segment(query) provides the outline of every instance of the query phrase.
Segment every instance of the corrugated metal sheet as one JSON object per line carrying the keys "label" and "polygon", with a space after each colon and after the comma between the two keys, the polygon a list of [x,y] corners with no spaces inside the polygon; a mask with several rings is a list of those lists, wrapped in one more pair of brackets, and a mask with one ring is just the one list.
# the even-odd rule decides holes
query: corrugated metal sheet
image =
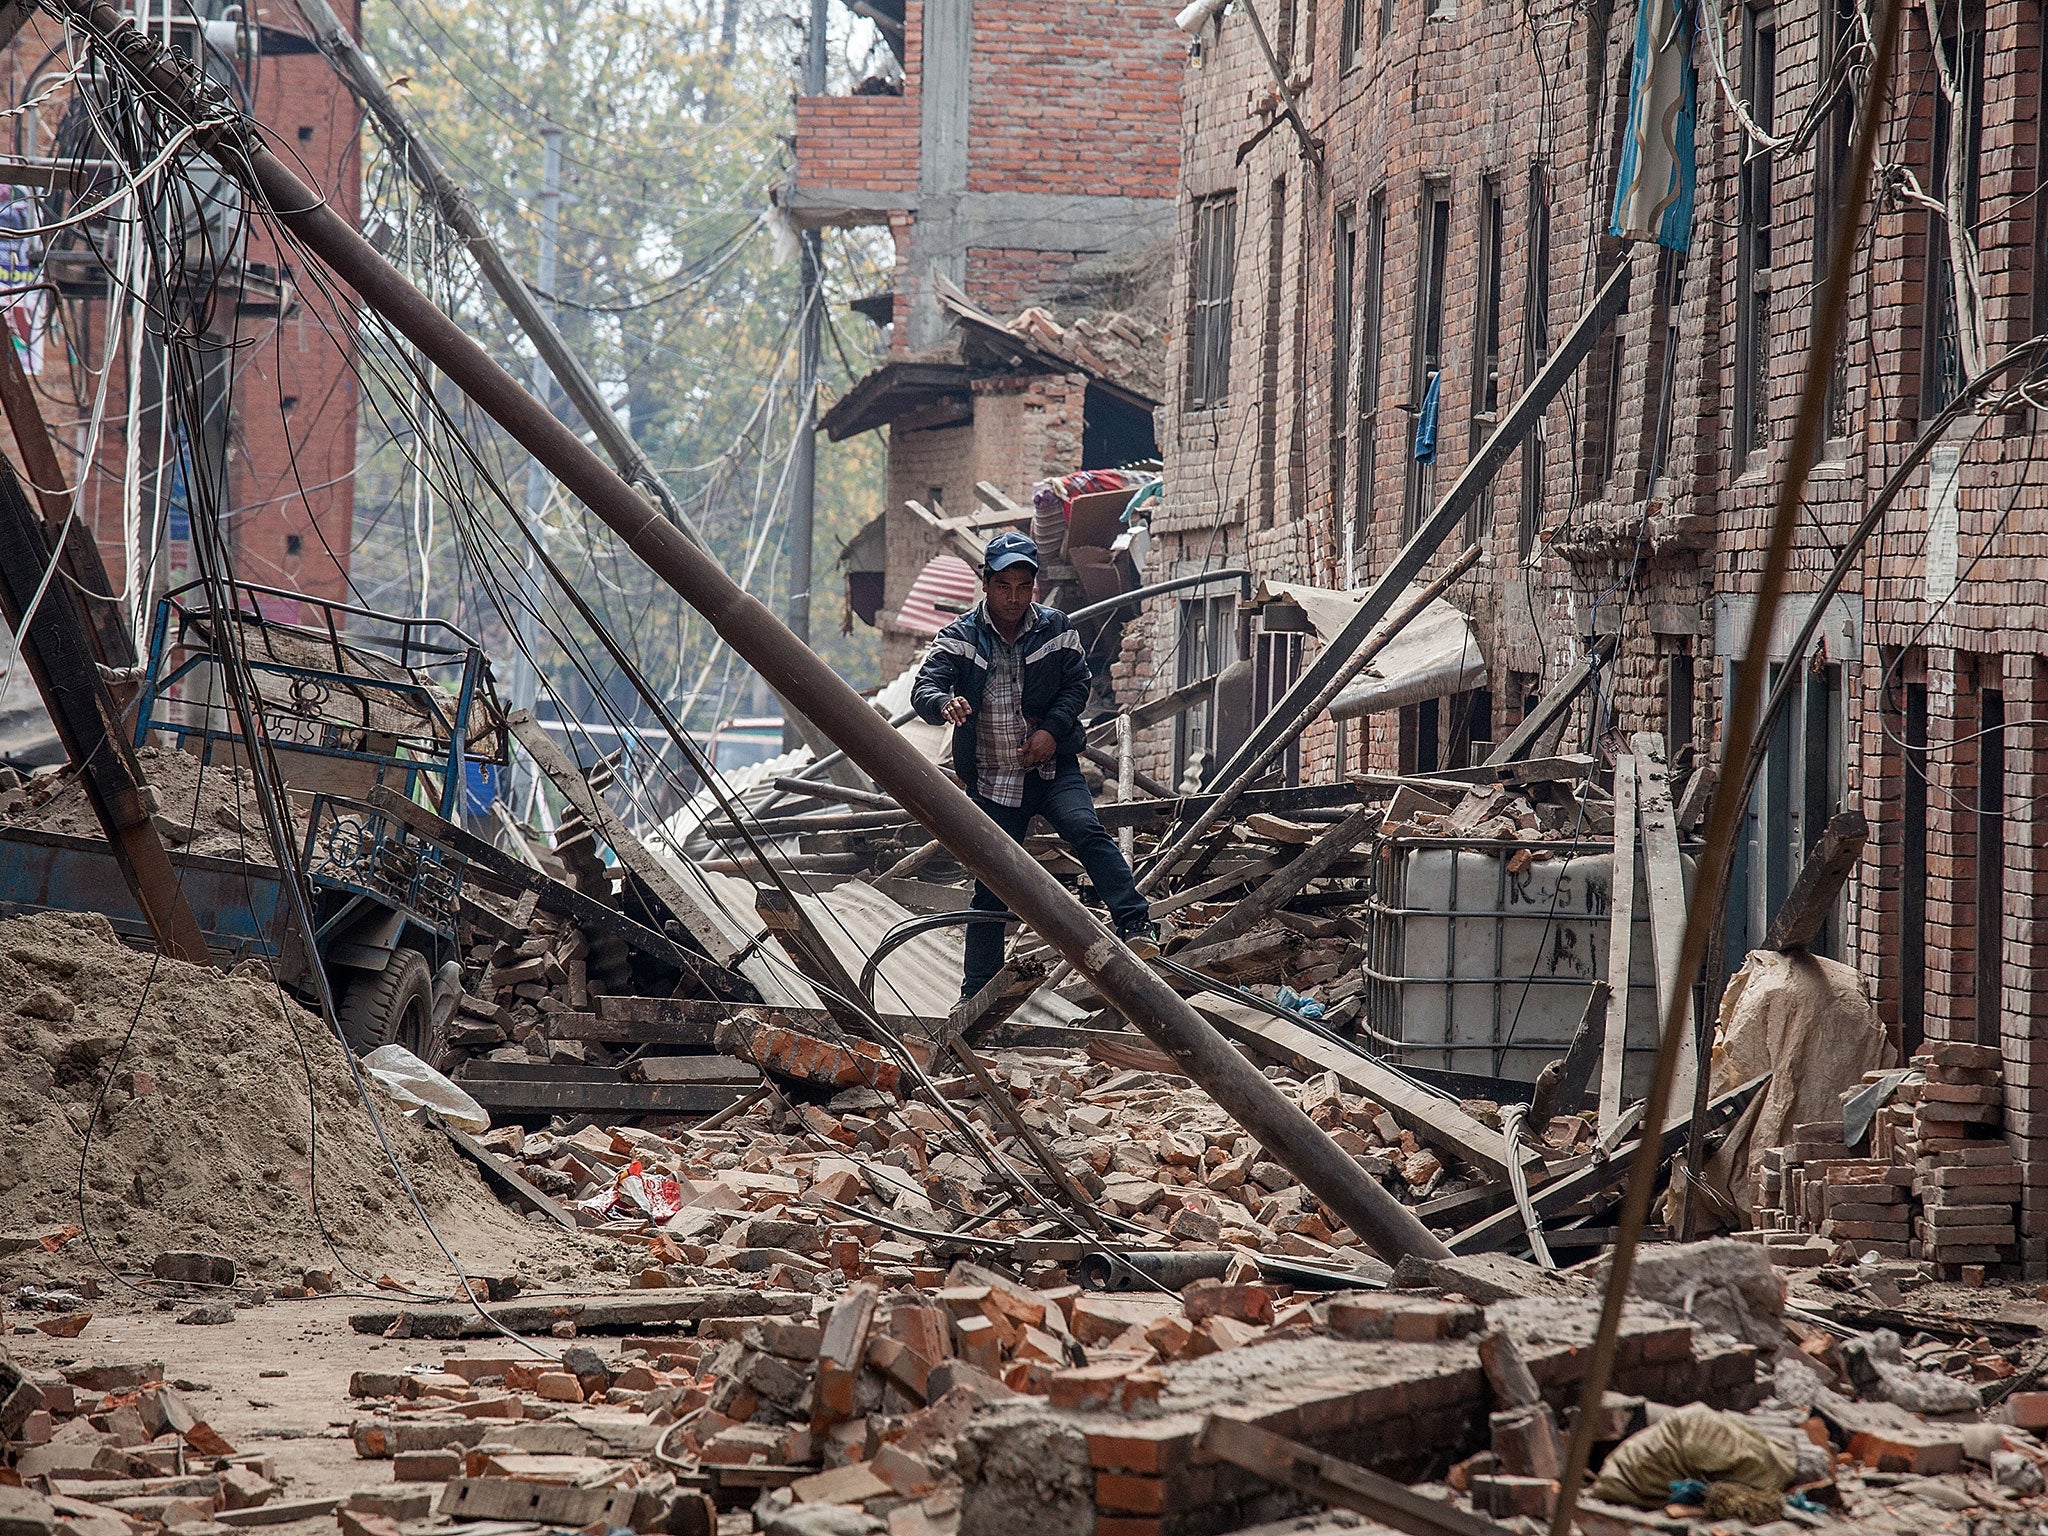
{"label": "corrugated metal sheet", "polygon": [[[962,930],[951,928],[921,934],[891,953],[878,972],[874,993],[880,1011],[943,1020],[958,1000],[963,976]],[[850,881],[821,894],[798,893],[798,901],[851,976],[857,979],[885,933],[914,914],[862,881]],[[754,885],[736,877],[681,868],[671,859],[666,862],[692,888],[703,892],[714,920],[737,946],[747,947],[766,932],[754,911]],[[739,966],[771,1005],[811,1008],[823,1006],[817,992],[771,940],[762,940]],[[1081,1009],[1049,992],[1041,992],[1014,1016],[1018,1023],[1036,1025],[1071,1024],[1083,1016]]]}
{"label": "corrugated metal sheet", "polygon": [[979,577],[972,567],[955,555],[941,555],[928,562],[914,582],[895,618],[898,629],[933,636],[959,615],[955,612],[942,610],[934,605],[941,601],[971,606],[979,596]]}

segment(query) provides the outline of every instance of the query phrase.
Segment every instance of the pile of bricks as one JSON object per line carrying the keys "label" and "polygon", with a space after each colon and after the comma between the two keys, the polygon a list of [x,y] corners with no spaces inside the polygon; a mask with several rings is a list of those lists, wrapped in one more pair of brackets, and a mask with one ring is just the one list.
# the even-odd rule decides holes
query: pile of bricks
{"label": "pile of bricks", "polygon": [[[266,1510],[250,1519],[290,1518],[272,1457],[262,1452],[240,1452],[212,1428],[185,1393],[165,1383],[162,1361],[77,1362],[50,1373],[22,1373],[0,1352],[0,1443],[11,1442],[11,1489],[0,1477],[0,1499],[28,1485],[49,1499],[50,1530],[59,1517],[69,1536],[123,1536],[147,1528],[212,1522],[224,1511]],[[25,1530],[22,1510],[0,1507],[0,1529]]]}
{"label": "pile of bricks", "polygon": [[445,1039],[451,1047],[502,1061],[541,1061],[607,1065],[605,1048],[592,1042],[553,1037],[547,1025],[553,1016],[590,1009],[593,991],[624,992],[631,983],[630,955],[621,940],[601,936],[594,945],[577,923],[532,908],[529,900],[512,917],[528,934],[523,940],[474,943],[469,950],[462,995]]}
{"label": "pile of bricks", "polygon": [[[1860,1256],[1872,1252],[1883,1258],[1906,1259],[1913,1230],[1911,1171],[1894,1165],[1889,1157],[1856,1157],[1847,1148],[1840,1120],[1798,1124],[1782,1146],[1765,1150],[1757,1184],[1757,1219],[1776,1262],[1794,1267],[1821,1262],[1846,1243]],[[1781,1243],[1768,1234],[1796,1234],[1792,1241]],[[1820,1238],[1818,1246],[1802,1241],[1807,1233]]]}
{"label": "pile of bricks", "polygon": [[1962,1267],[2015,1262],[2018,1256],[2015,1207],[2019,1199],[2019,1170],[2004,1133],[2002,1060],[1996,1048],[1958,1042],[1931,1043],[1911,1061],[1925,1079],[1902,1088],[1900,1097],[1911,1111],[1910,1134],[1901,1134],[1894,1120],[1894,1145],[1901,1160],[1910,1163],[1919,1206],[1911,1257],[1932,1261],[1944,1275],[1956,1275]]}
{"label": "pile of bricks", "polygon": [[[1764,1152],[1755,1189],[1757,1223],[1779,1264],[1796,1264],[1808,1256],[1785,1244],[1782,1234],[1815,1234],[1831,1253],[1847,1245],[1856,1255],[1931,1262],[1947,1278],[1959,1278],[1964,1268],[2017,1261],[2015,1205],[2019,1199],[2019,1168],[2003,1133],[2003,1086],[2000,1054],[1993,1048],[1958,1042],[1931,1043],[1909,1063],[1917,1075],[1901,1084],[1872,1121],[1869,1156],[1852,1156],[1839,1120],[1796,1125],[1783,1145]],[[1887,1075],[1871,1072],[1866,1086]]]}
{"label": "pile of bricks", "polygon": [[[852,1279],[936,1286],[957,1252],[940,1229],[973,1217],[979,1239],[1023,1242],[1021,1263],[1036,1281],[1065,1273],[1083,1249],[1068,1232],[1040,1236],[1029,1216],[1008,1207],[1015,1191],[987,1165],[958,1153],[949,1123],[928,1103],[903,1097],[895,1064],[849,1057],[866,1042],[817,1040],[792,1027],[755,1022],[748,1040],[723,1032],[720,1042],[775,1072],[803,1064],[815,1086],[850,1080],[823,1104],[773,1097],[714,1129],[620,1127],[528,1132],[513,1124],[488,1132],[482,1144],[546,1195],[587,1203],[633,1166],[675,1179],[683,1208],[671,1214],[612,1210],[586,1223],[633,1246],[638,1284],[649,1287],[739,1283],[811,1290]],[[1080,1191],[1136,1242],[1209,1251],[1224,1259],[1232,1249],[1357,1268],[1374,1262],[1353,1232],[1185,1078],[1098,1062],[1082,1051],[1046,1049],[986,1050],[981,1059],[1051,1157]],[[1467,1188],[1468,1176],[1446,1150],[1425,1146],[1381,1105],[1344,1090],[1332,1073],[1302,1078],[1269,1068],[1281,1088],[1375,1179],[1410,1203]],[[1045,1180],[1029,1148],[967,1077],[935,1078],[938,1089],[1029,1178]]]}

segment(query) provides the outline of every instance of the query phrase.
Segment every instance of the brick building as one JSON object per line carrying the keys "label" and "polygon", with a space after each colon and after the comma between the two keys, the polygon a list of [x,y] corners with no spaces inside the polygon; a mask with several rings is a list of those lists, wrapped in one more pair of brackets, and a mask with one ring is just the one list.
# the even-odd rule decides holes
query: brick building
{"label": "brick building", "polygon": [[[943,545],[903,507],[907,499],[959,515],[971,509],[982,481],[1023,502],[1039,479],[1154,455],[1151,383],[1165,348],[1142,314],[1163,286],[1179,171],[1181,38],[1162,8],[1103,0],[880,0],[861,9],[879,20],[901,75],[866,81],[854,95],[798,99],[794,172],[777,197],[797,226],[864,225],[889,228],[896,249],[892,288],[858,306],[889,333],[886,360],[835,404],[822,423],[835,440],[880,427],[889,431],[887,511],[875,555],[884,589],[875,621],[884,629],[884,672],[904,666],[924,639],[890,624],[913,580]],[[1059,320],[1011,331],[999,321],[1045,304]],[[1092,339],[1073,333],[1074,320],[1100,320]]]}
{"label": "brick building", "polygon": [[[119,249],[108,225],[54,237],[29,256],[52,286],[35,309],[34,386],[62,463],[83,482],[79,513],[95,532],[113,584],[124,587],[131,522],[142,526],[138,547],[147,555],[152,523],[163,528],[163,544],[153,574],[155,591],[196,577],[188,518],[198,509],[185,484],[187,475],[215,475],[238,575],[249,581],[333,599],[348,599],[358,396],[345,317],[321,294],[300,291],[296,257],[280,250],[260,223],[238,241],[239,214],[220,212],[213,240],[231,239],[204,317],[209,365],[198,382],[203,418],[190,425],[190,469],[176,468],[178,415],[164,422],[161,345],[147,345],[130,421],[129,346],[116,349],[104,391],[104,421],[89,470],[77,474],[110,335],[108,262]],[[235,25],[241,9],[215,0],[188,9],[209,20],[209,71],[245,99],[272,142],[290,148],[302,176],[322,189],[353,224],[360,215],[359,113],[325,59],[302,34],[303,22],[287,3],[254,6],[255,27]],[[33,163],[89,153],[85,124],[65,88],[13,118],[12,154]],[[27,102],[49,88],[65,59],[56,22],[38,16],[4,54],[10,101]],[[53,190],[77,203],[111,189],[36,187],[43,208]],[[197,45],[197,28],[180,23],[175,38],[190,53]]]}
{"label": "brick building", "polygon": [[[1266,0],[1259,8],[1287,84],[1320,142],[1320,171],[1294,131],[1242,0],[1194,38],[1186,76],[1170,367],[1161,435],[1168,491],[1152,525],[1169,575],[1242,562],[1269,578],[1357,588],[1384,566],[1621,259],[1635,261],[1630,303],[1467,524],[1485,557],[1452,594],[1476,619],[1487,686],[1339,730],[1324,719],[1304,738],[1299,773],[1326,779],[1342,761],[1412,769],[1451,764],[1500,733],[1601,634],[1618,638],[1617,655],[1566,727],[1565,746],[1610,751],[1632,731],[1662,731],[1679,760],[1715,747],[1733,649],[1743,642],[1791,424],[1829,218],[1841,202],[1853,107],[1829,82],[1868,68],[1856,7],[1827,1],[1706,7],[1699,45],[1697,218],[1684,257],[1607,237],[1637,24],[1633,5],[1499,7],[1467,0]],[[2048,200],[2036,192],[2045,158],[2040,0],[1938,6],[1956,107],[1946,107],[1924,9],[1909,10],[1895,96],[1879,140],[1881,197],[1861,236],[1845,346],[1834,370],[1828,450],[1807,494],[1771,661],[1806,675],[1771,746],[1730,895],[1727,950],[1739,961],[1835,809],[1860,807],[1873,833],[1825,949],[1862,969],[1897,1036],[2000,1042],[2006,1055],[2007,1131],[2028,1170],[2021,1229],[2029,1266],[2048,1266],[2048,963],[2031,912],[2048,870],[2035,796],[2048,762],[2031,723],[2048,709],[2048,651],[2042,633],[2048,472],[2038,407],[1969,410],[1905,485],[1800,659],[1786,649],[1836,555],[1927,423],[1990,358],[2048,327]],[[1209,674],[1251,645],[1269,696],[1299,662],[1300,636],[1259,635],[1226,598],[1155,612],[1119,663],[1120,692],[1137,696]],[[1162,775],[1204,748],[1200,722],[1150,733],[1144,767]],[[1951,249],[1944,204],[1973,221],[1974,251]],[[1425,405],[1435,406],[1434,462],[1413,454]],[[1977,269],[1976,301],[1957,297],[1957,263]]]}

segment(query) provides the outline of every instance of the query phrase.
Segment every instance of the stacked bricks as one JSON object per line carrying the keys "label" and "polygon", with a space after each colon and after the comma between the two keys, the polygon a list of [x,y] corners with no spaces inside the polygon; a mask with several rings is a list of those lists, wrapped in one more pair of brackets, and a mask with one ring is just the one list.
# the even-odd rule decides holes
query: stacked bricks
{"label": "stacked bricks", "polygon": [[1925,1081],[1901,1091],[1912,1098],[1912,1142],[1898,1149],[1912,1160],[1914,1188],[1922,1206],[1915,1227],[1912,1256],[1930,1261],[1945,1272],[1967,1265],[2015,1262],[2018,1257],[2015,1206],[2019,1198],[2020,1171],[2003,1134],[2003,1086],[2000,1053],[1996,1048],[1958,1042],[1932,1043],[1912,1061],[1925,1073]]}
{"label": "stacked bricks", "polygon": [[1810,1200],[1817,1195],[1822,1212],[1817,1231],[1824,1240],[1852,1243],[1859,1256],[1874,1252],[1884,1258],[1907,1258],[1913,1232],[1912,1171],[1871,1159],[1842,1161],[1827,1167],[1819,1184],[1807,1186]]}
{"label": "stacked bricks", "polygon": [[[1907,1259],[1913,1234],[1912,1173],[1886,1156],[1852,1157],[1838,1119],[1796,1125],[1785,1145],[1765,1151],[1755,1193],[1756,1218],[1776,1263],[1813,1263],[1846,1242],[1861,1256],[1874,1253],[1883,1258]],[[1818,1246],[1796,1240],[1795,1234],[1816,1234],[1823,1242]]]}

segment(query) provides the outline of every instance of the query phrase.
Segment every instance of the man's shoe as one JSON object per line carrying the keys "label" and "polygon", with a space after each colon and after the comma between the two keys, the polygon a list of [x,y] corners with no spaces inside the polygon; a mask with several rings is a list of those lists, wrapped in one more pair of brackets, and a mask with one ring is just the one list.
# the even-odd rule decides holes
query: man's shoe
{"label": "man's shoe", "polygon": [[1161,937],[1158,924],[1147,921],[1121,929],[1119,935],[1128,949],[1139,959],[1148,960],[1157,956],[1161,950]]}

